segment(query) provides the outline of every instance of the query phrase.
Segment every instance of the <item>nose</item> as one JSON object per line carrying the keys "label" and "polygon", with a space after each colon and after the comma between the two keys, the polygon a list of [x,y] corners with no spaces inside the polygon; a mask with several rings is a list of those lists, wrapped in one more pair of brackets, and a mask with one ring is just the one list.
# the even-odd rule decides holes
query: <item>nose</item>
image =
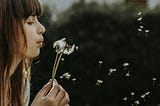
{"label": "nose", "polygon": [[38,27],[38,34],[43,34],[45,31],[46,30],[44,26],[39,22]]}

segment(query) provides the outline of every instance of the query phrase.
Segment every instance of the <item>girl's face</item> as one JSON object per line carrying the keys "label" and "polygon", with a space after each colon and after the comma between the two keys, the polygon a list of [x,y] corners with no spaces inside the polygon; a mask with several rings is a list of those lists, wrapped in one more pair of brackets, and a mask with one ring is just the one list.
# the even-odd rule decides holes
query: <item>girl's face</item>
{"label": "girl's face", "polygon": [[37,16],[29,16],[25,21],[23,27],[24,25],[24,30],[26,37],[27,43],[27,47],[26,51],[24,55],[26,56],[24,57],[32,58],[38,56],[40,52],[40,48],[42,47],[43,43],[44,40],[42,35],[45,31],[45,29],[43,25],[38,21]]}

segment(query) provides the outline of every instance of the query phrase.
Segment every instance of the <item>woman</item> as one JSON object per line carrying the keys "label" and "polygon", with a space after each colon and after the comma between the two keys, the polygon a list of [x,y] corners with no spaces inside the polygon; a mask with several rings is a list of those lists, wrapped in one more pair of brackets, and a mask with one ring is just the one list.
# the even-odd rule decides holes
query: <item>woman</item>
{"label": "woman", "polygon": [[[42,48],[43,42],[43,38],[42,34],[45,32],[45,28],[41,25],[37,18],[41,13],[41,6],[38,0],[0,0],[0,106],[25,106],[24,102],[25,88],[27,84],[25,72],[26,72],[26,70],[25,66],[30,64],[28,63],[30,62],[25,62],[39,55],[40,51],[41,46]],[[32,103],[31,106],[68,106],[69,98],[69,97],[66,91],[55,81],[50,81],[39,91]]]}

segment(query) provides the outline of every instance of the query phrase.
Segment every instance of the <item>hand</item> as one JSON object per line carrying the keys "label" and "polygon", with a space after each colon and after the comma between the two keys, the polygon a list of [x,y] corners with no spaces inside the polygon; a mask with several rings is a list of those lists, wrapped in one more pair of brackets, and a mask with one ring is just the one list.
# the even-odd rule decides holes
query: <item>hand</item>
{"label": "hand", "polygon": [[38,92],[31,105],[32,106],[70,106],[68,105],[69,101],[69,96],[67,92],[63,89],[61,85],[60,85],[55,81],[51,82],[53,81],[48,82],[39,92]]}

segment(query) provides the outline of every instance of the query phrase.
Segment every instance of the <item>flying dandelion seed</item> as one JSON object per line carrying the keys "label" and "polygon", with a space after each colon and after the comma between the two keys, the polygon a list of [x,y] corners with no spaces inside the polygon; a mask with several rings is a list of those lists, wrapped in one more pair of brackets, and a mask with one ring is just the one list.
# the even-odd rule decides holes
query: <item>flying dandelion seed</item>
{"label": "flying dandelion seed", "polygon": [[154,87],[157,79],[158,78],[152,78],[153,84]]}
{"label": "flying dandelion seed", "polygon": [[104,82],[101,80],[97,80],[96,85],[98,86]]}
{"label": "flying dandelion seed", "polygon": [[64,61],[64,58],[61,58],[61,61]]}
{"label": "flying dandelion seed", "polygon": [[134,103],[137,105],[140,105],[140,101],[138,100],[137,99]]}
{"label": "flying dandelion seed", "polygon": [[123,63],[124,68],[125,67],[129,66],[129,63],[125,62],[127,63]]}
{"label": "flying dandelion seed", "polygon": [[71,74],[69,74],[65,76],[65,79],[69,80],[71,76]]}
{"label": "flying dandelion seed", "polygon": [[74,48],[77,50],[80,48],[77,46]]}
{"label": "flying dandelion seed", "polygon": [[127,101],[127,99],[129,98],[125,97],[121,99],[123,99],[123,101]]}
{"label": "flying dandelion seed", "polygon": [[141,17],[136,20],[138,21],[142,21],[142,17]]}
{"label": "flying dandelion seed", "polygon": [[143,99],[144,99],[146,95],[144,94],[143,93],[140,97]]}
{"label": "flying dandelion seed", "polygon": [[130,92],[130,95],[134,96],[135,94],[135,92]]}
{"label": "flying dandelion seed", "polygon": [[142,29],[145,27],[141,25],[138,27]]}
{"label": "flying dandelion seed", "polygon": [[142,32],[142,29],[138,28],[138,30],[137,28],[138,32]]}
{"label": "flying dandelion seed", "polygon": [[61,76],[65,76],[64,77],[70,74],[68,73],[70,72],[67,72],[65,73]]}
{"label": "flying dandelion seed", "polygon": [[98,61],[99,65],[99,69],[100,71],[103,61]]}
{"label": "flying dandelion seed", "polygon": [[130,77],[130,73],[129,70],[126,74],[126,77]]}
{"label": "flying dandelion seed", "polygon": [[73,78],[72,81],[74,82],[78,79],[75,78]]}
{"label": "flying dandelion seed", "polygon": [[145,37],[148,37],[148,32],[149,34],[150,30],[145,30]]}
{"label": "flying dandelion seed", "polygon": [[150,93],[151,92],[146,92],[145,95],[149,95]]}
{"label": "flying dandelion seed", "polygon": [[117,71],[117,69],[110,68],[109,71],[108,76],[109,76],[113,73]]}
{"label": "flying dandelion seed", "polygon": [[138,12],[137,15],[140,15],[138,16],[142,15],[142,12]]}
{"label": "flying dandelion seed", "polygon": [[61,79],[63,79],[63,76],[58,77]]}

